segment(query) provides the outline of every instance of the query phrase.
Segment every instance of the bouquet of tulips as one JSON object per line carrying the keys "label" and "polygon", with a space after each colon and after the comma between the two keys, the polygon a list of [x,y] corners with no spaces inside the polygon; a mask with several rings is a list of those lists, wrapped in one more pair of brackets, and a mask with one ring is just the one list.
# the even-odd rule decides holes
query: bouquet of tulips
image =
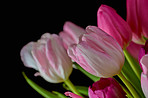
{"label": "bouquet of tulips", "polygon": [[[40,39],[36,42],[30,42],[22,48],[21,53],[21,58],[25,66],[36,70],[35,76],[40,76],[48,82],[53,83],[59,83],[64,82],[66,91],[64,94],[56,91],[52,92],[48,91],[38,85],[26,76],[24,72],[23,73],[26,80],[30,86],[43,96],[49,98],[66,98],[69,96],[73,98],[126,98],[124,97],[133,98],[148,98],[148,5],[148,0],[126,0],[127,12],[127,17],[126,21],[119,16],[114,9],[106,5],[101,5],[98,10],[97,15],[97,26],[87,26],[85,30],[81,27],[69,21],[65,22],[63,27],[63,31],[58,34],[60,35],[54,34],[46,33],[42,35]],[[69,80],[69,77],[72,72],[73,68],[75,68],[80,71],[95,82],[88,87],[76,86]]]}

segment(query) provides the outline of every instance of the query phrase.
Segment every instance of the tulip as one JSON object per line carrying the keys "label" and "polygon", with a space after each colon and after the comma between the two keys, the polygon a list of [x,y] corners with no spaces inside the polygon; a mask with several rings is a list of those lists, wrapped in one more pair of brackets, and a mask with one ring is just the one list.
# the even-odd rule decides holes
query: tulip
{"label": "tulip", "polygon": [[72,98],[84,98],[71,92],[66,92],[64,93],[66,96],[70,96]]}
{"label": "tulip", "polygon": [[132,40],[137,43],[140,44],[144,44],[145,40],[144,42],[143,36],[146,36],[144,37],[148,38],[148,17],[147,19],[148,15],[148,10],[147,12],[148,6],[147,7],[148,3],[148,0],[126,0],[127,14],[127,22],[130,26],[132,30],[133,34],[133,36]]}
{"label": "tulip", "polygon": [[21,58],[25,66],[28,67],[32,68],[38,71],[35,75],[39,75],[49,82],[54,83],[59,83],[64,81],[67,80],[72,71],[72,64],[71,60],[68,56],[66,51],[63,46],[63,44],[59,36],[58,36],[54,34],[44,33],[39,41],[38,39],[38,42],[31,42],[24,46],[21,51]]}
{"label": "tulip", "polygon": [[69,47],[68,51],[68,55],[84,69],[88,72],[96,76],[101,77],[111,77],[120,73],[121,70],[124,63],[124,55],[122,49],[118,43],[109,35],[104,32],[100,29],[94,26],[89,26],[86,28],[86,32],[88,33],[83,34],[83,36],[81,38],[79,43],[74,45],[70,47]]}
{"label": "tulip", "polygon": [[59,34],[62,39],[63,39],[64,45],[64,46],[67,50],[69,46],[73,44],[77,44],[79,41],[79,37],[86,32],[85,31],[83,28],[82,28],[78,26],[71,22],[67,21],[64,25],[63,27],[63,31],[61,32],[59,33],[61,34]]}
{"label": "tulip", "polygon": [[146,98],[148,97],[148,39],[145,44],[146,45],[142,47],[139,54],[139,60],[140,66],[143,72],[141,74],[141,85],[144,95],[145,93]]}
{"label": "tulip", "polygon": [[132,36],[132,32],[130,27],[129,26],[126,21],[119,16],[114,9],[106,5],[101,5],[98,10],[97,15],[97,23],[99,28],[103,30],[114,38],[116,39],[120,46],[124,49],[128,46],[128,44],[131,40]]}
{"label": "tulip", "polygon": [[141,74],[141,85],[143,92],[144,93],[146,98],[148,98],[148,54],[147,54],[143,56],[140,61],[143,71]]}
{"label": "tulip", "polygon": [[114,79],[110,78],[101,78],[100,80],[94,83],[93,83],[92,87],[90,86],[88,91],[89,93],[89,98],[126,98],[126,94],[123,90],[118,83],[118,81],[117,83]]}

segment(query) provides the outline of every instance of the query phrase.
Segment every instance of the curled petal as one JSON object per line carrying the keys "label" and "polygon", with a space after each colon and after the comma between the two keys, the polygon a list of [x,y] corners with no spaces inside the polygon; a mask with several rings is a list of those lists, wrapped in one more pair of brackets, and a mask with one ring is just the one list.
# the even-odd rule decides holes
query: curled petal
{"label": "curled petal", "polygon": [[31,55],[32,47],[35,43],[33,42],[31,42],[29,43],[23,47],[20,53],[21,57],[21,59],[26,67],[28,67],[32,68],[36,70],[38,70],[37,64],[36,63],[34,59],[33,58],[32,53]]}

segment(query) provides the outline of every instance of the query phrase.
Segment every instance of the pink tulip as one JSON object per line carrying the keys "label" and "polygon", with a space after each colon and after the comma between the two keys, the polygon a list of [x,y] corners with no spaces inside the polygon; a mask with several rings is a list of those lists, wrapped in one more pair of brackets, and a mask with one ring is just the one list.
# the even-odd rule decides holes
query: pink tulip
{"label": "pink tulip", "polygon": [[49,82],[56,83],[62,82],[68,78],[72,71],[72,64],[71,60],[68,56],[66,50],[64,48],[61,40],[60,37],[54,34],[51,34],[47,33],[43,35],[42,35],[41,39],[36,42],[31,42],[27,44],[27,45],[22,48],[21,53],[21,58],[25,66],[28,67],[36,69],[36,70],[40,72],[34,75],[39,75],[41,76],[46,80]]}
{"label": "pink tulip", "polygon": [[127,22],[130,26],[132,30],[133,34],[133,36],[132,40],[137,43],[142,44],[144,44],[145,40],[144,42],[143,36],[147,37],[148,39],[148,17],[147,19],[148,15],[148,10],[147,12],[148,6],[147,7],[148,3],[148,0],[127,0],[126,3],[127,1],[126,7],[127,5]]}
{"label": "pink tulip", "polygon": [[144,93],[146,98],[148,98],[148,54],[147,54],[143,56],[140,61],[143,71],[141,74],[141,85],[143,92]]}
{"label": "pink tulip", "polygon": [[70,96],[72,98],[84,98],[71,92],[65,92],[65,93],[66,96]]}
{"label": "pink tulip", "polygon": [[144,93],[146,97],[147,98],[148,96],[148,39],[145,44],[146,45],[142,47],[139,54],[139,60],[140,66],[143,72],[141,74],[141,86]]}
{"label": "pink tulip", "polygon": [[122,49],[118,43],[110,36],[104,32],[100,29],[94,26],[89,26],[86,28],[86,32],[88,33],[83,34],[83,35],[80,40],[80,42],[76,45],[72,45],[74,46],[69,47],[68,52],[69,56],[76,62],[84,69],[88,72],[96,76],[101,77],[111,77],[120,73],[121,70],[124,63],[124,55]]}
{"label": "pink tulip", "polygon": [[118,83],[118,81],[117,83],[114,79],[110,78],[101,78],[100,80],[94,83],[93,83],[92,87],[90,86],[88,91],[89,95],[89,98],[126,98],[126,94],[123,90]]}
{"label": "pink tulip", "polygon": [[97,23],[99,28],[103,30],[117,40],[117,41],[122,48],[126,48],[128,45],[128,44],[131,40],[132,36],[132,32],[129,26],[126,21],[119,16],[114,9],[106,5],[101,5],[99,9],[98,8],[97,17]]}
{"label": "pink tulip", "polygon": [[78,26],[71,22],[66,22],[63,27],[63,31],[61,33],[60,31],[60,36],[63,40],[64,44],[64,46],[67,50],[69,48],[67,47],[73,44],[77,44],[79,41],[79,37],[86,32],[85,31],[83,28],[82,28]]}

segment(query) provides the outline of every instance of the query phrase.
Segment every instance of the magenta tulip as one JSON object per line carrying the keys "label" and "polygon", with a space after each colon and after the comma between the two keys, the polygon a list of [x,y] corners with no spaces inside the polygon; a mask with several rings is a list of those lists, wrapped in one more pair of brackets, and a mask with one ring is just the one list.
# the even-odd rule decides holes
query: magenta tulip
{"label": "magenta tulip", "polygon": [[89,87],[89,92],[88,90],[89,94],[89,98],[126,98],[126,94],[123,90],[118,83],[118,81],[117,83],[114,79],[110,78],[101,78],[100,80],[94,83],[93,84],[93,85]]}
{"label": "magenta tulip", "polygon": [[77,44],[79,41],[79,37],[86,32],[85,31],[83,28],[82,28],[78,26],[71,22],[66,22],[63,27],[63,31],[61,33],[60,31],[60,36],[63,40],[64,44],[64,46],[67,50],[69,46],[73,44]]}
{"label": "magenta tulip", "polygon": [[132,37],[132,33],[131,29],[125,20],[120,17],[113,8],[110,7],[106,5],[101,5],[98,10],[97,17],[97,23],[99,28],[103,30],[114,38],[116,39],[119,44],[123,49],[127,47],[129,42],[130,42]]}
{"label": "magenta tulip", "polygon": [[148,39],[148,17],[147,19],[148,15],[148,10],[147,12],[148,6],[147,7],[148,3],[148,0],[126,0],[127,4],[126,3],[127,9],[127,22],[130,26],[132,30],[133,34],[133,36],[132,40],[137,43],[142,44],[144,44],[145,40],[144,42],[143,36],[147,37]]}
{"label": "magenta tulip", "polygon": [[74,46],[69,47],[68,52],[69,56],[76,62],[84,69],[88,72],[96,76],[101,77],[111,77],[120,73],[121,70],[124,63],[124,55],[122,49],[118,43],[109,35],[104,32],[100,29],[94,26],[89,26],[86,28],[86,32],[88,33],[83,34],[83,35],[80,40],[80,42],[76,45],[72,45]]}
{"label": "magenta tulip", "polygon": [[35,69],[40,72],[34,75],[39,75],[49,82],[53,83],[57,83],[62,82],[67,79],[70,75],[72,71],[72,64],[71,60],[68,56],[66,50],[64,49],[62,41],[58,35],[52,34],[47,33],[43,35],[42,35],[41,39],[36,42],[31,42],[24,46],[21,51],[21,58],[25,66],[28,67]]}

